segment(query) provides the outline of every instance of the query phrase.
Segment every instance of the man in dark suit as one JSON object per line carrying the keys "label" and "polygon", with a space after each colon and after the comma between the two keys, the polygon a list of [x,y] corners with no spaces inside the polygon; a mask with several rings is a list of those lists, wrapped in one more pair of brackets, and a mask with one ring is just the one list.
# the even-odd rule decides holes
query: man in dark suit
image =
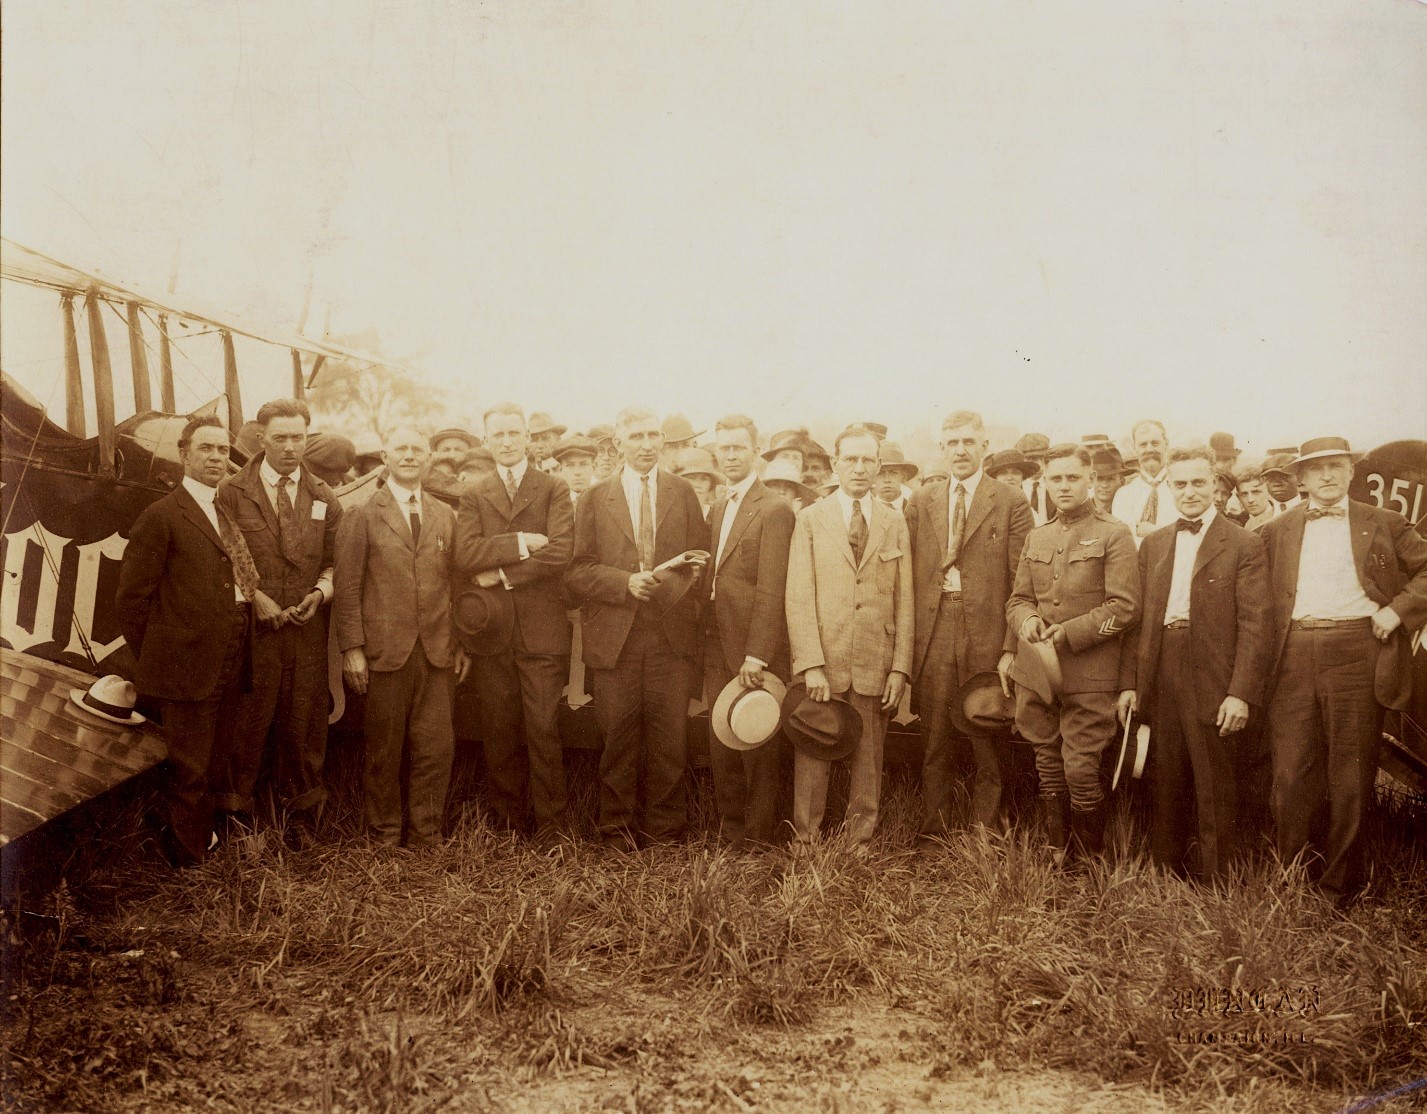
{"label": "man in dark suit", "polygon": [[1292,466],[1308,500],[1262,526],[1259,532],[1267,548],[1271,582],[1272,627],[1268,730],[1274,765],[1272,798],[1279,854],[1286,862],[1309,849],[1312,820],[1326,796],[1328,816],[1320,886],[1339,904],[1350,900],[1361,883],[1363,820],[1372,801],[1380,745],[1383,708],[1405,709],[1411,692],[1411,638],[1427,619],[1427,542],[1401,514],[1347,498],[1356,456],[1342,438],[1327,437],[1305,442]]}
{"label": "man in dark suit", "polygon": [[[763,486],[754,466],[760,448],[757,428],[750,418],[734,414],[716,422],[716,455],[729,489],[711,512],[712,559],[703,579],[705,691],[710,702],[737,676],[745,688],[762,688],[765,670],[787,679],[789,666],[784,599],[789,545],[796,517],[790,505]],[[742,752],[728,747],[710,733],[709,750],[723,837],[735,846],[771,844],[781,821],[779,794],[783,749],[781,732],[757,749]]]}
{"label": "man in dark suit", "polygon": [[1107,814],[1100,758],[1115,734],[1121,636],[1139,619],[1140,591],[1136,550],[1129,526],[1095,509],[1091,493],[1094,480],[1091,453],[1081,445],[1064,444],[1047,449],[1042,477],[1057,517],[1031,531],[1019,561],[1014,588],[1007,604],[1008,627],[1027,642],[1048,642],[1057,656],[1064,683],[1049,704],[1024,684],[1017,687],[1016,727],[1035,748],[1042,811],[1052,851],[1063,856],[1072,834],[1083,851],[1099,853]]}
{"label": "man in dark suit", "polygon": [[[656,843],[679,838],[686,826],[687,713],[699,636],[695,593],[688,593],[662,615],[655,602],[656,568],[688,551],[707,551],[711,536],[691,484],[657,467],[663,440],[658,418],[647,408],[628,408],[616,420],[616,438],[624,463],[612,476],[588,489],[577,503],[574,554],[565,578],[568,590],[581,605],[584,662],[593,672],[593,699],[606,737],[600,764],[600,833],[606,845],[633,851],[637,833]],[[645,792],[641,809],[638,790],[642,772]]]}
{"label": "man in dark suit", "polygon": [[1152,727],[1153,814],[1150,845],[1153,861],[1170,870],[1182,870],[1188,837],[1189,800],[1197,805],[1200,866],[1206,879],[1222,878],[1232,861],[1236,839],[1236,784],[1234,751],[1250,718],[1250,705],[1261,705],[1268,650],[1267,563],[1262,541],[1218,512],[1214,498],[1215,474],[1211,451],[1197,447],[1169,451],[1165,483],[1180,515],[1176,523],[1146,536],[1138,557],[1144,603],[1140,624],[1126,635],[1120,661],[1119,720],[1125,725],[1136,712]]}
{"label": "man in dark suit", "polygon": [[568,669],[571,635],[562,579],[572,551],[574,512],[565,481],[529,465],[527,425],[521,407],[505,402],[484,413],[485,443],[494,456],[498,471],[465,489],[457,516],[455,566],[458,576],[473,578],[479,586],[510,592],[516,621],[507,644],[471,647],[480,708],[489,801],[498,823],[523,832],[532,811],[540,840],[556,835],[564,823],[567,801],[562,745],[557,728],[558,702]]}
{"label": "man in dark suit", "polygon": [[166,852],[177,866],[199,862],[207,852],[213,828],[215,769],[223,763],[235,704],[252,677],[247,654],[251,599],[262,597],[265,614],[277,614],[277,606],[258,590],[258,577],[239,532],[215,505],[217,483],[228,473],[230,437],[216,416],[199,414],[188,421],[177,443],[185,472],[181,485],[143,510],[131,528],[120,571],[117,605],[123,634],[138,662],[135,684],[140,693],[159,701],[168,749],[168,767],[165,783]]}
{"label": "man in dark suit", "polygon": [[272,778],[273,805],[291,815],[286,834],[300,846],[311,839],[310,814],[327,799],[322,776],[326,752],[328,697],[328,639],[326,603],[331,599],[336,532],[343,511],[331,488],[302,464],[311,413],[302,400],[280,399],[263,404],[256,416],[262,446],[238,474],[218,485],[218,503],[241,530],[259,573],[261,590],[282,609],[276,617],[255,623],[252,648],[253,686],[239,701],[219,807],[231,812],[250,813],[270,729],[275,727]]}
{"label": "man in dark suit", "polygon": [[982,733],[968,739],[953,732],[950,704],[962,686],[977,673],[996,670],[1007,695],[1015,638],[1006,625],[1006,609],[1022,548],[1035,522],[1021,489],[988,480],[981,467],[988,444],[981,415],[961,410],[947,416],[942,425],[941,447],[950,476],[916,490],[905,512],[912,544],[916,608],[916,652],[913,667],[926,734],[922,780],[923,814],[920,835],[931,838],[945,833],[949,819],[955,765],[968,748],[976,769],[971,807],[973,821],[996,832],[1004,829],[1001,815],[1006,740]]}
{"label": "man in dark suit", "polygon": [[388,472],[387,484],[344,516],[336,544],[334,618],[345,680],[357,693],[365,693],[365,809],[369,831],[378,844],[401,844],[405,811],[406,845],[416,848],[440,842],[454,746],[452,718],[452,683],[463,678],[468,665],[465,650],[454,640],[451,613],[455,512],[423,489],[422,480],[430,454],[426,438],[414,429],[399,427],[388,436],[382,457]]}

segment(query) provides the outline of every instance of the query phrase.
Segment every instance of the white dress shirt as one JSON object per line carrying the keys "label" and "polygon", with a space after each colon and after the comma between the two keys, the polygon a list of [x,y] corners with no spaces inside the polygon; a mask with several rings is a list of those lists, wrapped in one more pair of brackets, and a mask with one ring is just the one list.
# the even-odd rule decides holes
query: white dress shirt
{"label": "white dress shirt", "polygon": [[[727,492],[727,504],[724,510],[714,564],[715,580],[711,586],[710,599],[716,598],[717,572],[738,509],[757,477],[756,471],[751,471],[743,480],[729,488]],[[751,655],[745,655],[745,661],[755,664],[761,669],[767,667],[767,663]]]}
{"label": "white dress shirt", "polygon": [[1164,618],[1165,625],[1178,620],[1189,620],[1190,613],[1191,586],[1196,559],[1204,538],[1217,513],[1216,508],[1211,505],[1200,518],[1204,526],[1196,533],[1176,529],[1172,577]]}
{"label": "white dress shirt", "polygon": [[[969,522],[970,508],[978,488],[984,477],[983,469],[978,468],[974,474],[964,480],[958,480],[954,475],[948,478],[948,503],[947,507],[948,519],[947,552],[949,552],[952,539],[958,485],[965,489],[966,510]],[[962,585],[959,569],[954,565],[947,569],[942,588],[943,591],[961,591]]]}
{"label": "white dress shirt", "polygon": [[[1130,527],[1137,549],[1143,540],[1137,529],[1151,491],[1156,487],[1142,473],[1138,473],[1117,491],[1112,502],[1112,514]],[[1153,524],[1156,528],[1172,524],[1179,517],[1170,491],[1165,483],[1166,470],[1162,470],[1155,478],[1159,492],[1156,517]]]}
{"label": "white dress shirt", "polygon": [[[411,525],[411,515],[414,508],[422,516],[422,521],[425,522],[424,502],[424,494],[419,484],[413,488],[406,487],[390,476],[387,483],[388,489],[400,509],[409,529]],[[413,505],[413,496],[415,500]]]}
{"label": "white dress shirt", "polygon": [[1053,506],[1049,502],[1048,493],[1041,477],[1037,476],[1023,481],[1022,488],[1023,492],[1030,503],[1035,525],[1043,525],[1055,515]]}
{"label": "white dress shirt", "polygon": [[872,505],[875,499],[870,490],[867,494],[855,500],[840,486],[832,495],[838,501],[844,522],[845,527],[850,528],[853,511],[853,502],[859,503],[864,519],[870,531],[872,516]]}
{"label": "white dress shirt", "polygon": [[[515,466],[497,465],[497,480],[505,487],[509,487],[508,478],[513,480],[514,486],[518,491],[528,468],[528,458],[523,456]],[[517,538],[519,557],[522,561],[529,558],[530,552],[525,533],[517,532]],[[503,570],[497,570],[508,591],[512,587],[506,578]],[[571,496],[573,502],[575,497],[572,491]]]}
{"label": "white dress shirt", "polygon": [[[182,482],[183,486],[198,504],[221,541],[222,533],[216,510],[216,487],[210,487],[184,474]],[[243,603],[245,599],[237,583],[237,577],[234,576],[234,602]]]}
{"label": "white dress shirt", "polygon": [[[264,491],[275,513],[278,511],[278,486],[284,479],[292,481],[288,496],[295,507],[297,490],[301,475],[301,467],[295,468],[286,478],[275,471],[265,457],[260,463],[259,472]],[[314,586],[320,591],[325,601],[330,601],[333,594],[333,570],[330,565],[322,569]]]}
{"label": "white dress shirt", "polygon": [[[1345,514],[1342,518],[1323,518],[1305,522],[1298,572],[1297,589],[1291,619],[1348,619],[1370,617],[1377,613],[1379,607],[1364,593],[1352,551],[1350,524]],[[1338,505],[1347,508],[1347,500],[1341,500]]]}
{"label": "white dress shirt", "polygon": [[[639,539],[641,526],[640,517],[643,477],[626,463],[621,471],[621,482],[628,506],[636,540]],[[657,489],[659,468],[655,465],[647,474],[651,512],[655,518],[656,522],[651,524],[651,533],[657,545]]]}

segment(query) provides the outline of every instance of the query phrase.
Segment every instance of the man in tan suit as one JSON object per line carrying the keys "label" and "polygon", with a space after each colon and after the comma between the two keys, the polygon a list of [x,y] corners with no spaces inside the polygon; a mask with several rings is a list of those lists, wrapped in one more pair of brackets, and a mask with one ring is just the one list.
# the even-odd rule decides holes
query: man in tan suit
{"label": "man in tan suit", "polygon": [[[889,713],[898,705],[912,669],[915,611],[910,538],[904,517],[872,497],[871,488],[879,467],[879,439],[864,426],[851,426],[837,437],[834,466],[841,485],[833,495],[809,506],[798,515],[788,560],[786,607],[793,674],[801,675],[811,699],[822,702],[843,693],[862,718],[862,735],[851,756],[850,785],[844,833],[853,845],[868,844],[877,823],[886,725]],[[793,820],[795,844],[806,845],[817,838],[824,813],[831,763],[799,753],[795,755]]]}

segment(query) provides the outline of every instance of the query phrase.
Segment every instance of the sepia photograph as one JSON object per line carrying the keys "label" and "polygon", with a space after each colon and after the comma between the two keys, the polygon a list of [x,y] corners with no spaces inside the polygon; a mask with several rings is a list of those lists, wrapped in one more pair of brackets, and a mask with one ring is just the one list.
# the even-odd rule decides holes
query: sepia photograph
{"label": "sepia photograph", "polygon": [[0,14],[0,1105],[4,1114],[427,1114],[1014,1112],[1385,1114],[1427,1107],[1427,0],[1203,0],[1199,3],[804,0],[8,0]]}

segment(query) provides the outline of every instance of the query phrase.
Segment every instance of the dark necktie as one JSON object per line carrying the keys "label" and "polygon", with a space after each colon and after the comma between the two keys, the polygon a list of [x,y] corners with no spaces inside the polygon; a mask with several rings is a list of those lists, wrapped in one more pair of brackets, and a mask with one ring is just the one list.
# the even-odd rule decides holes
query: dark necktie
{"label": "dark necktie", "polygon": [[638,540],[641,571],[652,571],[654,562],[655,542],[652,506],[648,475],[643,475],[641,479],[640,514]]}
{"label": "dark necktie", "polygon": [[1157,481],[1148,481],[1151,489],[1139,520],[1140,522],[1153,524],[1157,522],[1159,499],[1159,485]]}
{"label": "dark necktie", "polygon": [[507,469],[505,487],[512,505],[514,504],[518,490],[518,486],[514,476],[513,469]]}
{"label": "dark necktie", "polygon": [[289,546],[296,542],[298,533],[295,508],[287,490],[292,481],[290,476],[281,476],[277,485],[277,507],[279,548],[286,554]]}
{"label": "dark necktie", "polygon": [[1317,507],[1310,507],[1306,512],[1307,520],[1312,521],[1327,517],[1339,519],[1346,518],[1346,508],[1338,504],[1338,506],[1321,508]]}
{"label": "dark necktie", "polygon": [[967,508],[966,501],[966,489],[959,481],[956,485],[956,497],[952,517],[950,538],[946,558],[943,564],[944,573],[952,567],[958,559],[964,538]]}
{"label": "dark necktie", "polygon": [[260,577],[245,538],[221,506],[215,506],[219,527],[220,540],[233,568],[235,583],[245,599],[251,601],[260,584]]}
{"label": "dark necktie", "polygon": [[862,513],[860,500],[854,499],[852,508],[852,512],[849,523],[849,542],[854,556],[855,564],[861,565],[867,537],[867,522]]}
{"label": "dark necktie", "polygon": [[414,548],[419,548],[421,533],[421,520],[418,497],[414,492],[409,499],[409,507],[410,511],[409,522],[412,535]]}
{"label": "dark necktie", "polygon": [[1196,535],[1200,532],[1204,525],[1204,520],[1200,518],[1193,519],[1179,518],[1176,524],[1177,531],[1187,531]]}

